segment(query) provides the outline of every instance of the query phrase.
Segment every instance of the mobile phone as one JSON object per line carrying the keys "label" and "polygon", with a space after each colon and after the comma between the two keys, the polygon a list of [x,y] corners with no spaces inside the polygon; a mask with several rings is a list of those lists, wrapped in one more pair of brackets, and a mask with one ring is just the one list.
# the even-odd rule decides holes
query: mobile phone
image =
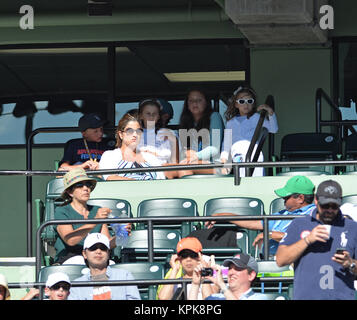
{"label": "mobile phone", "polygon": [[335,254],[343,254],[344,250],[345,251],[347,250],[344,248],[337,248],[335,252]]}

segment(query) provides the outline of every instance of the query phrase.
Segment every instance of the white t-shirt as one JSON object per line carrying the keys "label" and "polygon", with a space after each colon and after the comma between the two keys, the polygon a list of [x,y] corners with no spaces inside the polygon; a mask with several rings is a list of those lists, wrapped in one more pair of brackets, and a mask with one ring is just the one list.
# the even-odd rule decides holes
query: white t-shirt
{"label": "white t-shirt", "polygon": [[[138,167],[132,162],[123,160],[121,149],[117,147],[117,149],[105,151],[103,154],[99,163],[99,169],[110,169],[129,168]],[[139,173],[125,174],[118,174],[121,176],[131,178],[137,180],[165,179],[166,178],[163,172],[149,172],[144,175]],[[157,166],[161,166],[161,164],[155,156],[149,153],[142,153],[145,163],[138,164],[142,167]],[[103,175],[103,177],[106,181],[111,174],[107,175]]]}

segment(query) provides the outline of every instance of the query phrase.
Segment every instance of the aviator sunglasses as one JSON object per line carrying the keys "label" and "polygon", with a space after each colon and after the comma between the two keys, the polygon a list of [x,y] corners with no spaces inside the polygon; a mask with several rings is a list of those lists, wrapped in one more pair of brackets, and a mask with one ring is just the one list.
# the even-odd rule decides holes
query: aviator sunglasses
{"label": "aviator sunglasses", "polygon": [[240,98],[242,99],[237,99],[236,101],[237,103],[242,105],[245,104],[254,104],[255,100],[252,98],[244,99]]}
{"label": "aviator sunglasses", "polygon": [[137,135],[142,135],[143,131],[141,128],[134,130],[136,129],[130,128],[125,129],[127,130],[121,131],[129,135],[133,135],[134,133],[135,131]]}

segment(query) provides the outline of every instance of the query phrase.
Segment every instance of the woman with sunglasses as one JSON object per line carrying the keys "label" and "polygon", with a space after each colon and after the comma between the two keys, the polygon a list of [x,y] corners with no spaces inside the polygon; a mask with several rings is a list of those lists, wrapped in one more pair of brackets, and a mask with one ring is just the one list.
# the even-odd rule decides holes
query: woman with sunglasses
{"label": "woman with sunglasses", "polygon": [[[89,224],[84,221],[88,219],[106,219],[111,211],[109,208],[101,208],[97,206],[87,205],[87,201],[90,199],[90,195],[96,185],[96,180],[88,177],[82,168],[75,168],[63,176],[64,190],[61,197],[64,201],[62,205],[56,208],[54,216],[56,220],[84,220],[82,224],[55,225],[55,230],[57,234],[57,238],[55,244],[56,253],[55,262],[59,264],[66,263],[84,264],[83,258],[81,258],[82,254],[84,240],[89,233],[97,232],[105,235],[110,238],[109,230],[106,224]],[[115,239],[113,239],[111,248],[115,246]]]}
{"label": "woman with sunglasses", "polygon": [[[121,169],[142,168],[161,165],[156,156],[147,152],[143,153],[138,150],[138,146],[143,133],[142,126],[137,118],[129,114],[125,114],[119,122],[116,131],[116,149],[104,152],[99,164],[99,169]],[[144,180],[165,179],[164,173],[160,172],[136,172],[132,173],[102,175],[105,180]]]}
{"label": "woman with sunglasses", "polygon": [[[267,119],[264,120],[263,126],[267,128],[270,133],[276,133],[278,130],[278,125],[276,115],[271,107],[265,104],[256,106],[257,97],[255,92],[252,88],[246,87],[239,87],[233,94],[230,100],[227,110],[225,114],[227,121],[222,150],[221,155],[221,162],[226,163],[231,156],[233,160],[236,154],[240,155],[240,160],[245,162],[245,156],[248,150],[251,140],[253,136],[260,117],[259,113],[262,109],[267,111]],[[255,168],[253,175],[256,176],[263,176],[263,168]],[[263,161],[263,154],[261,153],[257,161]],[[241,168],[241,176],[245,176],[245,170]]]}
{"label": "woman with sunglasses", "polygon": [[[196,237],[187,237],[182,239],[178,242],[176,250],[177,254],[171,255],[170,264],[171,268],[166,275],[164,279],[192,279],[196,267],[201,266],[206,267],[210,267],[210,263],[205,260],[209,260],[202,255],[202,244]],[[157,299],[162,300],[166,300],[177,299],[182,289],[182,285],[173,284],[171,285],[159,285],[157,293]],[[198,294],[198,299],[201,300],[210,295],[218,291],[215,285],[207,284],[202,284]],[[188,284],[187,289],[189,293],[191,289],[191,284]]]}

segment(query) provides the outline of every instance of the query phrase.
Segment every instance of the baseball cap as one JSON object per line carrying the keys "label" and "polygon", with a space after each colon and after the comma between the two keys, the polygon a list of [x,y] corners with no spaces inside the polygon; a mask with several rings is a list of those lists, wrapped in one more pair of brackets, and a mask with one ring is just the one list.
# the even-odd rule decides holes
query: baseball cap
{"label": "baseball cap", "polygon": [[161,111],[164,115],[165,113],[169,114],[170,119],[172,118],[174,113],[173,109],[172,104],[167,101],[167,100],[160,98],[158,99],[156,99],[160,102],[162,109],[161,107]]}
{"label": "baseball cap", "polygon": [[69,284],[71,284],[70,280],[67,274],[66,274],[62,272],[57,272],[49,275],[47,280],[46,283],[46,287],[48,287],[50,288],[56,284],[60,282],[65,282]]}
{"label": "baseball cap", "polygon": [[180,252],[183,250],[187,249],[192,251],[196,253],[198,253],[202,251],[202,245],[200,241],[197,238],[193,237],[187,237],[182,239],[178,242],[176,250],[178,254]]}
{"label": "baseball cap", "polygon": [[329,203],[336,203],[337,205],[341,205],[342,201],[342,189],[340,185],[340,184],[335,181],[331,180],[327,180],[320,183],[317,189],[316,194],[318,202],[318,203],[323,205]]}
{"label": "baseball cap", "polygon": [[253,270],[257,273],[258,273],[258,266],[257,262],[253,257],[249,255],[244,253],[241,253],[236,255],[232,258],[227,259],[223,261],[223,266],[225,267],[229,267],[232,262],[236,267],[245,269],[249,268]]}
{"label": "baseball cap", "polygon": [[87,249],[98,243],[102,243],[103,244],[109,249],[110,249],[110,246],[108,237],[100,233],[91,233],[85,238],[83,249]]}
{"label": "baseball cap", "polygon": [[102,119],[99,114],[95,113],[89,113],[91,114],[86,114],[84,115],[79,119],[78,126],[81,131],[82,132],[88,129],[89,128],[98,128],[103,126],[105,122],[106,121]]}
{"label": "baseball cap", "polygon": [[315,193],[314,192],[315,187],[311,180],[304,176],[298,175],[292,177],[288,180],[283,188],[278,189],[274,191],[276,195],[283,198],[291,195],[295,193],[302,194],[306,194],[306,195]]}

